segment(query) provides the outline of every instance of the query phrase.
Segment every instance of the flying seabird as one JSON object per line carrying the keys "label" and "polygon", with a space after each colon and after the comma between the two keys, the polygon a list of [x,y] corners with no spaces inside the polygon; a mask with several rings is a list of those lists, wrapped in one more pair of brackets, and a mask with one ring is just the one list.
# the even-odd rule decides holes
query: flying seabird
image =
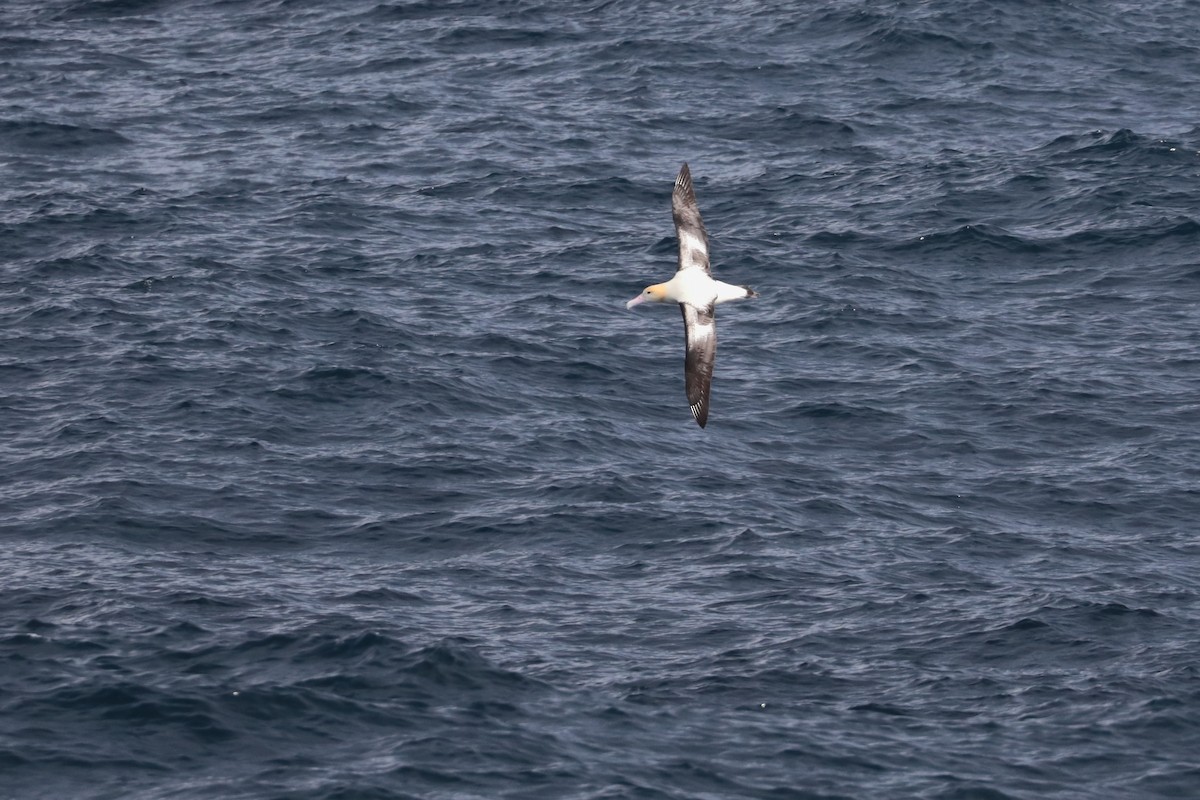
{"label": "flying seabird", "polygon": [[685,385],[689,405],[697,423],[704,428],[708,417],[711,382],[716,349],[715,306],[722,302],[758,296],[750,287],[732,285],[712,278],[709,261],[707,234],[699,210],[688,165],[684,163],[675,181],[672,199],[672,209],[679,249],[678,266],[674,276],[670,281],[649,286],[640,294],[627,303],[627,309],[648,301],[678,303],[684,319],[686,336]]}

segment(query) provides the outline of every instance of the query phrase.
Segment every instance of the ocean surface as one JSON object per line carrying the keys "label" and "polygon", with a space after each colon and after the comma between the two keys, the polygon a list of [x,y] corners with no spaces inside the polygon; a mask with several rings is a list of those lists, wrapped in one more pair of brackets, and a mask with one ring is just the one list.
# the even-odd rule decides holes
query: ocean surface
{"label": "ocean surface", "polygon": [[[486,0],[7,0],[0,9],[0,797],[81,800],[711,800],[1200,798],[1200,5],[1194,2],[853,1],[688,3]],[[694,174],[718,278],[756,288],[758,299],[721,306],[711,417],[704,431],[692,421],[683,389],[683,328],[676,309],[623,304],[675,270],[670,188],[684,161]]]}

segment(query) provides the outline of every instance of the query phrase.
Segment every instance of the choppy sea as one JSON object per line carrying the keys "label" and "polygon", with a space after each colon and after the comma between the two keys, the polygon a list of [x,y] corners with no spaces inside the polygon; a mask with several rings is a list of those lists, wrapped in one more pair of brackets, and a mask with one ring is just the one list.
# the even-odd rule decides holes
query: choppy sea
{"label": "choppy sea", "polygon": [[[520,0],[7,0],[0,9],[0,786],[4,798],[294,800],[688,800],[885,798],[1069,800],[1200,797],[1200,5],[1190,0],[677,3]],[[757,300],[721,306],[710,424],[696,427],[683,394],[683,323],[673,308],[624,309],[625,301],[675,270],[670,188],[681,163],[690,163],[718,278],[756,288]]]}

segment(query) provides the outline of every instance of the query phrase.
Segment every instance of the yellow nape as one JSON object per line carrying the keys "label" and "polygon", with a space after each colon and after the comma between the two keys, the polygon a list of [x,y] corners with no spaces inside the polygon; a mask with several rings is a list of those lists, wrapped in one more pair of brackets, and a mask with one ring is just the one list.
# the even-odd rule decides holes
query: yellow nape
{"label": "yellow nape", "polygon": [[665,300],[667,291],[665,282],[647,287],[645,292],[650,295],[653,300],[660,302]]}

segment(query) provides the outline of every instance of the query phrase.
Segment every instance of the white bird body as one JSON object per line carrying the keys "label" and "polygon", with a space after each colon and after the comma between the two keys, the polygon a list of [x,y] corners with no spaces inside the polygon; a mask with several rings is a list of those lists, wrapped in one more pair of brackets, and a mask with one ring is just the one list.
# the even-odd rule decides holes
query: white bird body
{"label": "white bird body", "polygon": [[678,270],[670,281],[650,286],[626,304],[630,309],[644,302],[677,302],[684,316],[686,338],[685,385],[690,407],[697,422],[702,428],[706,425],[716,345],[714,307],[723,302],[757,296],[749,287],[732,285],[712,278],[709,263],[707,234],[702,221],[695,196],[689,168],[685,162],[677,176],[672,197],[672,207],[679,247]]}
{"label": "white bird body", "polygon": [[732,300],[743,299],[748,297],[746,287],[734,285],[713,279],[710,275],[700,269],[692,267],[679,270],[671,280],[663,284],[665,300],[689,304],[699,307],[705,307],[711,304],[718,304]]}

